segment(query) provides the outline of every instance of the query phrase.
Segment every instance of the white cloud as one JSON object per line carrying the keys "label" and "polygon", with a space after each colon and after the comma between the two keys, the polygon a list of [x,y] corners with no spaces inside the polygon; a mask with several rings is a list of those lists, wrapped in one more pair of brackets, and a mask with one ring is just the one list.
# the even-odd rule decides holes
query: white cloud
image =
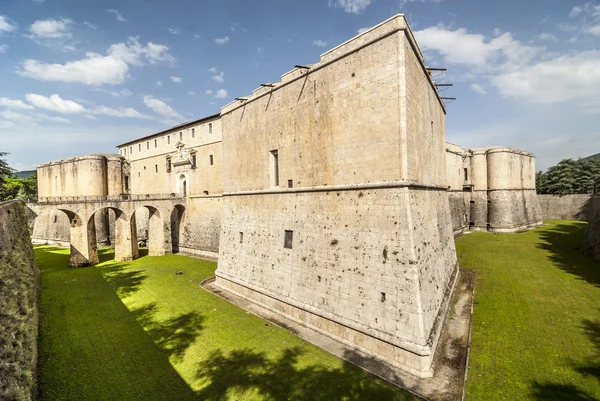
{"label": "white cloud", "polygon": [[548,33],[541,33],[538,38],[540,40],[547,40],[556,42],[558,40],[555,35]]}
{"label": "white cloud", "polygon": [[213,67],[208,70],[208,71],[213,73],[217,73],[218,72],[217,68]]}
{"label": "white cloud", "polygon": [[49,97],[44,96],[36,94],[26,94],[26,99],[36,107],[53,111],[63,114],[73,114],[85,112],[85,108],[77,102],[62,99],[58,94],[54,94]]}
{"label": "white cloud", "polygon": [[320,40],[316,40],[312,42],[312,46],[313,45],[320,47],[325,47],[327,44],[327,42]]}
{"label": "white cloud", "polygon": [[205,91],[205,95],[210,95],[214,92],[213,91],[209,89]]}
{"label": "white cloud", "polygon": [[34,0],[32,1],[38,4],[41,4],[45,2],[47,0]]}
{"label": "white cloud", "polygon": [[442,26],[434,26],[415,32],[416,39],[420,47],[426,50],[435,50],[443,56],[446,63],[464,64],[481,69],[500,68],[514,68],[528,63],[544,49],[526,45],[514,39],[509,31],[488,41],[483,35],[468,33],[465,28],[450,30]]}
{"label": "white cloud", "polygon": [[357,30],[358,35],[359,34],[363,33],[368,30],[372,28],[370,27],[364,27]]}
{"label": "white cloud", "polygon": [[107,57],[96,53],[87,53],[83,59],[67,62],[63,64],[46,64],[34,59],[25,60],[21,69],[16,72],[21,75],[44,81],[57,81],[71,83],[77,82],[95,86],[106,84],[119,84],[125,81],[129,72],[129,65],[142,66],[145,61],[155,64],[159,62],[173,63],[176,59],[168,53],[168,47],[148,42],[146,46],[142,46],[136,38],[130,37],[127,43],[112,44],[107,51]]}
{"label": "white cloud", "polygon": [[70,124],[71,122],[72,121],[65,118],[57,116],[49,116],[42,114],[41,114],[37,116],[41,119],[55,122],[62,123]]}
{"label": "white cloud", "polygon": [[516,71],[508,72],[492,78],[492,83],[497,86],[502,95],[506,97],[520,98],[535,103],[553,103],[577,100],[593,99],[600,91],[600,51],[586,51],[574,55],[562,56],[546,61],[542,61]]}
{"label": "white cloud", "polygon": [[133,95],[133,94],[130,90],[125,88],[119,91],[112,91],[100,88],[93,88],[92,91],[101,92],[106,93],[114,97],[127,97]]}
{"label": "white cloud", "polygon": [[97,30],[98,29],[97,26],[94,25],[89,22],[85,21],[83,23],[90,28],[94,30]]}
{"label": "white cloud", "polygon": [[212,81],[219,83],[223,83],[225,81],[224,76],[224,72],[222,72],[219,74],[211,77]]}
{"label": "white cloud", "polygon": [[587,27],[585,30],[585,32],[596,36],[600,36],[600,25],[592,25],[594,26]]}
{"label": "white cloud", "polygon": [[107,9],[106,11],[110,13],[116,14],[115,15],[116,19],[120,22],[126,22],[127,20],[122,16],[118,10],[114,9]]}
{"label": "white cloud", "polygon": [[187,93],[189,94],[187,95],[194,96],[197,94],[193,91],[188,91]]}
{"label": "white cloud", "polygon": [[578,17],[584,15],[588,15],[592,17],[600,17],[600,5],[596,5],[592,2],[588,2],[581,6],[577,6],[573,7],[569,15],[571,18]]}
{"label": "white cloud", "polygon": [[11,32],[17,29],[17,25],[10,22],[8,18],[4,15],[0,15],[0,33],[7,32]]}
{"label": "white cloud", "polygon": [[171,78],[172,82],[176,83],[180,83],[182,82],[182,78],[181,77],[171,76],[170,75],[170,80]]}
{"label": "white cloud", "polygon": [[0,54],[5,53],[8,48],[9,48],[8,45],[4,44],[1,44],[0,47]]}
{"label": "white cloud", "polygon": [[152,117],[143,114],[132,108],[122,108],[116,109],[103,106],[99,106],[92,109],[88,111],[92,114],[99,115],[104,115],[116,117],[138,118],[145,119],[152,119]]}
{"label": "white cloud", "polygon": [[5,106],[3,107],[31,110],[35,108],[27,104],[20,100],[14,100],[4,97],[0,97],[0,106]]}
{"label": "white cloud", "polygon": [[31,34],[28,37],[32,39],[56,39],[71,38],[72,34],[69,30],[69,26],[74,22],[69,19],[63,19],[59,20],[51,19],[46,20],[37,20],[30,26],[29,30]]}
{"label": "white cloud", "polygon": [[157,79],[156,84],[155,86],[157,87],[161,87],[163,85],[162,81],[158,80]]}
{"label": "white cloud", "polygon": [[169,27],[168,30],[170,34],[175,35],[179,34],[180,33],[180,29],[174,28]]}
{"label": "white cloud", "polygon": [[227,91],[223,89],[218,89],[214,96],[214,97],[218,99],[224,99],[228,98],[228,93]]}
{"label": "white cloud", "polygon": [[483,95],[487,94],[486,93],[486,91],[484,87],[480,84],[477,84],[475,83],[470,85],[471,90],[472,90],[476,93]]}
{"label": "white cloud", "polygon": [[201,35],[197,34],[195,34],[194,33],[193,38],[196,40],[201,38]]}
{"label": "white cloud", "polygon": [[156,113],[161,116],[170,119],[175,119],[180,121],[184,121],[186,119],[174,110],[168,105],[162,101],[151,96],[145,96],[143,100],[145,105],[151,109]]}
{"label": "white cloud", "polygon": [[221,45],[226,44],[230,42],[230,40],[228,36],[226,36],[222,38],[218,38],[214,40],[216,44],[217,44]]}
{"label": "white cloud", "polygon": [[330,0],[328,5],[332,6],[332,5],[336,7],[343,8],[345,12],[350,13],[358,14],[363,12],[372,2],[372,0]]}

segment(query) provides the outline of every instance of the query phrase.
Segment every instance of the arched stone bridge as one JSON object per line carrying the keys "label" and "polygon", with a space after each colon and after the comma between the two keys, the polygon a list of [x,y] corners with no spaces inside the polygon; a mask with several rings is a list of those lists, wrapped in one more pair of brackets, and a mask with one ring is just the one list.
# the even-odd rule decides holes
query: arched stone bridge
{"label": "arched stone bridge", "polygon": [[124,199],[120,197],[116,199],[95,197],[44,198],[35,203],[28,203],[27,206],[36,216],[50,210],[58,210],[63,212],[68,216],[70,223],[70,265],[75,267],[90,266],[98,263],[98,257],[95,222],[94,215],[100,211],[111,210],[115,213],[114,234],[115,261],[131,261],[139,256],[137,236],[135,211],[141,208],[146,208],[149,212],[148,253],[151,257],[173,253],[173,233],[178,234],[179,226],[185,210],[185,199],[181,197],[155,195],[150,195]]}

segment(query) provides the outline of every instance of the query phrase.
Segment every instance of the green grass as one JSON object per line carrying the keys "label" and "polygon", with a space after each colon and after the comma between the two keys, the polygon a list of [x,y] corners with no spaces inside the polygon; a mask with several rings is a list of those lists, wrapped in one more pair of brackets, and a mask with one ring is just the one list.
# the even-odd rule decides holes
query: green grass
{"label": "green grass", "polygon": [[467,400],[563,400],[588,401],[600,399],[600,263],[582,254],[579,249],[582,245],[586,222],[550,221],[547,226],[526,233],[495,235],[487,233],[472,233],[457,240],[457,250],[462,267],[476,271],[476,283],[470,361],[467,386]]}
{"label": "green grass", "polygon": [[[111,250],[101,250],[101,264],[92,268],[68,269],[68,251],[50,247],[36,247],[36,254],[41,273],[39,360],[39,387],[42,400],[271,400],[408,400],[414,397],[331,355],[287,332],[203,290],[199,285],[202,280],[213,275],[217,264],[181,256],[143,257],[131,263],[113,262]],[[179,268],[184,275],[174,275]]]}

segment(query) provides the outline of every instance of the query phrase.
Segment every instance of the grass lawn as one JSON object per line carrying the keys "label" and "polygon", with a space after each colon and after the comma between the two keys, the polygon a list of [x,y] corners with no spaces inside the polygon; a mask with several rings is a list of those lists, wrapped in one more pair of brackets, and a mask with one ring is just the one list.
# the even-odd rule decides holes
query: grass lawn
{"label": "grass lawn", "polygon": [[588,401],[600,399],[600,263],[582,254],[578,249],[582,245],[586,222],[549,221],[546,227],[524,233],[496,235],[488,233],[475,233],[459,238],[456,242],[461,265],[476,272],[476,283],[470,361],[467,386],[467,400],[561,400]]}
{"label": "grass lawn", "polygon": [[[199,285],[202,280],[213,275],[217,264],[180,256],[144,257],[129,263],[112,261],[112,250],[101,250],[101,264],[91,268],[68,269],[68,250],[46,247],[36,247],[36,254],[41,273],[39,360],[39,387],[42,400],[269,400],[410,400],[414,397],[335,357],[283,330],[203,290]],[[179,268],[184,275],[174,275]]]}

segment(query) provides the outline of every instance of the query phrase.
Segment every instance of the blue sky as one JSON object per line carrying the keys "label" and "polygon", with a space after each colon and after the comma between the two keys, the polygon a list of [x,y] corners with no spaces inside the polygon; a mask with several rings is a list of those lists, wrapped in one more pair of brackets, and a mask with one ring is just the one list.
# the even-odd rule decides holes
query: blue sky
{"label": "blue sky", "polygon": [[175,124],[213,114],[235,97],[247,95],[261,83],[276,81],[296,64],[317,63],[320,54],[397,13],[405,13],[430,66],[449,68],[437,81],[455,84],[443,94],[458,99],[447,106],[447,140],[465,147],[503,145],[535,152],[538,169],[544,169],[564,158],[577,158],[600,152],[600,1],[535,0],[305,0],[301,2],[277,0],[95,0],[0,0],[0,151],[11,152],[7,159],[16,170],[34,168],[37,163],[93,152],[116,153],[115,145],[167,128]]}

